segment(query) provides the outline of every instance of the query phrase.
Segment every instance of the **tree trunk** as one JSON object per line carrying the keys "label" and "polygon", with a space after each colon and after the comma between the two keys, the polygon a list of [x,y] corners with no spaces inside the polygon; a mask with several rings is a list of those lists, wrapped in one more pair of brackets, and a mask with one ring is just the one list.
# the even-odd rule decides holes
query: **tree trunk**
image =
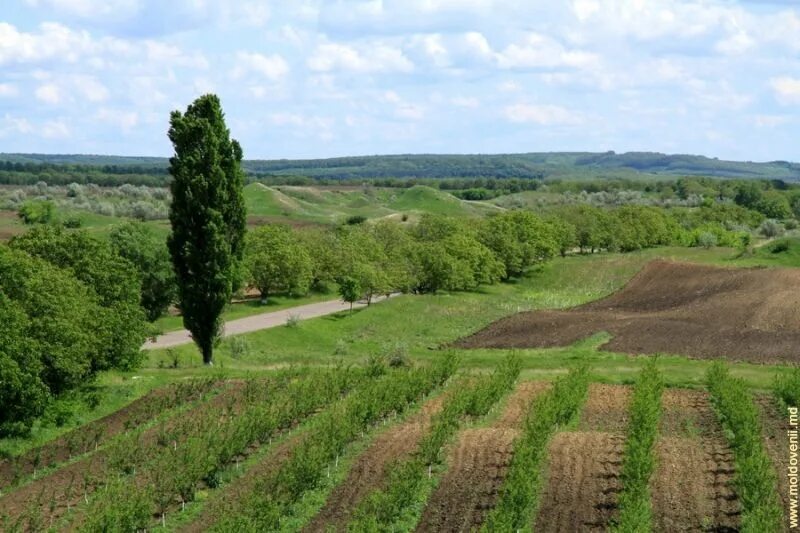
{"label": "tree trunk", "polygon": [[203,346],[202,349],[203,361],[206,366],[213,366],[213,347],[210,343],[208,346]]}

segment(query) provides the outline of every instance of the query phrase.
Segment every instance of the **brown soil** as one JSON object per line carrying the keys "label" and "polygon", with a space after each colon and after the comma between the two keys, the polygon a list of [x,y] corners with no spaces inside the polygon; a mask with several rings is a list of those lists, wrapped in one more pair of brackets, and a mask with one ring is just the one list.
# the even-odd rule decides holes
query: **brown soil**
{"label": "brown soil", "polygon": [[671,532],[676,531],[737,531],[740,523],[740,506],[732,485],[734,470],[733,456],[709,403],[707,392],[667,389],[662,398],[663,413],[660,428],[660,436],[656,445],[657,465],[651,484],[655,531]]}
{"label": "brown soil", "polygon": [[[5,224],[0,221],[0,241],[5,241],[10,239],[16,235],[23,233],[25,231],[24,227]],[[13,220],[17,220],[18,218],[16,211],[0,210],[0,219]]]}
{"label": "brown soil", "polygon": [[547,389],[550,384],[539,382],[526,382],[519,386],[509,399],[501,415],[489,428],[471,428],[462,432],[449,455],[449,469],[428,501],[416,531],[470,531],[479,529],[495,503],[513,455],[513,444],[533,398]]}
{"label": "brown soil", "polygon": [[603,432],[562,432],[553,437],[549,449],[548,479],[542,495],[541,502],[534,530],[539,532],[588,531],[606,531],[617,510],[617,496],[621,489],[619,474],[621,468],[625,435]]}
{"label": "brown soil", "polygon": [[787,475],[789,464],[789,438],[786,432],[790,429],[787,412],[781,412],[774,398],[767,395],[760,395],[755,398],[761,413],[765,448],[775,467],[778,480],[778,491],[780,495],[784,512],[784,530],[789,532],[789,485]]}
{"label": "brown soil", "polygon": [[620,476],[631,393],[629,386],[592,384],[589,389],[589,395],[583,409],[577,431],[569,431],[556,434],[549,447],[548,471],[534,530],[549,532],[574,531],[605,531],[617,512],[617,498],[621,488]]}
{"label": "brown soil", "polygon": [[199,399],[200,395],[209,391],[198,389],[196,395],[178,398],[175,387],[165,387],[151,392],[109,415],[81,426],[56,439],[11,460],[0,461],[0,489],[7,488],[20,478],[34,473],[34,465],[39,470],[62,463],[77,455],[88,452],[105,443],[115,436],[130,429],[134,429],[178,404]]}
{"label": "brown soil", "polygon": [[633,354],[670,353],[705,359],[716,358],[762,363],[800,362],[800,269],[734,269],[661,261],[652,261],[620,291],[604,299],[568,310],[527,312],[507,317],[468,337],[457,341],[456,345],[467,348],[539,348],[565,346],[601,331],[609,332],[613,337],[602,349]]}
{"label": "brown soil", "polygon": [[633,388],[627,386],[592,383],[589,387],[589,395],[581,413],[578,431],[600,431],[612,433],[624,434],[627,428],[629,420],[629,407]]}
{"label": "brown soil", "polygon": [[303,530],[308,532],[344,531],[353,511],[362,499],[375,489],[383,486],[387,478],[389,465],[410,455],[427,431],[434,416],[441,408],[446,396],[441,395],[424,404],[420,412],[403,422],[380,434],[364,453],[360,455],[350,469],[347,478],[334,489],[327,499],[324,507]]}

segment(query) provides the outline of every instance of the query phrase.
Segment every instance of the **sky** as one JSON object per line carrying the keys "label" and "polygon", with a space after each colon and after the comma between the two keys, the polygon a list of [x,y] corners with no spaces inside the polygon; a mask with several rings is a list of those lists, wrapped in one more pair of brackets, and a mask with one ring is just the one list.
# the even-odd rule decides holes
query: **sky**
{"label": "sky", "polygon": [[173,150],[166,136],[170,110],[183,109],[196,97],[209,91],[220,95],[232,135],[241,142],[247,158],[306,158],[395,153],[504,153],[550,151],[651,151],[699,154],[735,160],[800,160],[800,0],[101,0],[0,0],[0,152],[76,153],[169,156]]}

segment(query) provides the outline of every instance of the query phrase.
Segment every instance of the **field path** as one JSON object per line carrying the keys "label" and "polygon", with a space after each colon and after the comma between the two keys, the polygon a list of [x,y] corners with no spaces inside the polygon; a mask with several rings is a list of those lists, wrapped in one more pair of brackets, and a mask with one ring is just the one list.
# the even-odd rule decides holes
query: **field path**
{"label": "field path", "polygon": [[[285,325],[290,317],[295,316],[302,320],[306,320],[349,310],[351,305],[340,300],[330,300],[332,301],[319,302],[251,316],[226,322],[224,326],[223,336],[236,335]],[[158,336],[155,341],[150,340],[143,345],[142,349],[147,350],[166,348],[192,343],[192,338],[190,332],[186,330],[178,330]],[[357,302],[353,306],[353,310],[368,306],[365,302]],[[372,303],[377,303],[387,298],[383,296],[373,298]]]}

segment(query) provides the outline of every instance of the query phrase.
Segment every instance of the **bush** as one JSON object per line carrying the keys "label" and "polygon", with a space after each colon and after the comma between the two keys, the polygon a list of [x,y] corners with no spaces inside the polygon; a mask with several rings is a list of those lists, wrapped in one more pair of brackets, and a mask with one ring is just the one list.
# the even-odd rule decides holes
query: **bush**
{"label": "bush", "polygon": [[54,221],[55,217],[55,206],[52,201],[44,200],[32,200],[23,202],[18,211],[18,215],[24,223],[29,225],[36,224],[48,224]]}
{"label": "bush", "polygon": [[773,220],[765,220],[759,228],[759,232],[764,236],[768,238],[773,238],[778,236],[783,233],[783,229],[780,224]]}
{"label": "bush", "polygon": [[717,245],[717,237],[712,233],[708,232],[704,232],[698,235],[697,242],[698,246],[700,246],[706,249],[709,249]]}
{"label": "bush", "polygon": [[348,217],[346,220],[346,224],[349,225],[359,225],[364,223],[367,221],[367,217],[366,217],[362,215],[355,215]]}
{"label": "bush", "polygon": [[769,251],[774,254],[782,253],[787,252],[790,248],[790,243],[789,239],[781,239],[772,243],[769,247]]}
{"label": "bush", "polygon": [[301,319],[300,315],[296,314],[291,314],[287,317],[286,322],[286,327],[291,328],[298,328],[300,325]]}

